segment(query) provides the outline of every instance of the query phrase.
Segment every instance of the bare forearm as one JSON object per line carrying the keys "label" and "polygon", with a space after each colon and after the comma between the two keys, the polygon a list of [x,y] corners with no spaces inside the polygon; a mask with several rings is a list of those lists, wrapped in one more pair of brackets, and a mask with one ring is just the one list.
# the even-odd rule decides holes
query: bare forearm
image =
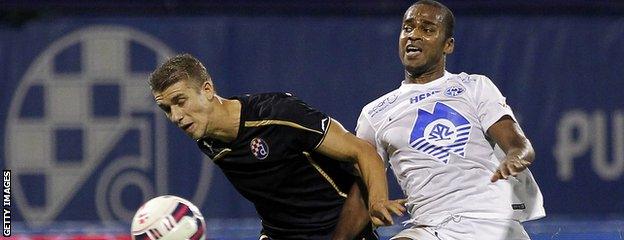
{"label": "bare forearm", "polygon": [[349,161],[358,164],[369,195],[368,199],[370,220],[377,226],[394,224],[389,210],[396,214],[400,214],[404,209],[401,201],[392,201],[388,200],[388,190],[387,181],[384,168],[384,163],[371,144],[354,136],[347,131],[338,123],[332,120],[331,124],[324,140],[317,149],[317,151],[327,156],[337,160]]}
{"label": "bare forearm", "polygon": [[508,115],[491,126],[488,132],[506,154],[505,158],[501,162],[491,178],[491,182],[495,182],[500,179],[508,179],[509,176],[515,176],[526,169],[530,165],[532,164],[535,158],[535,153],[529,140],[525,136],[518,124],[513,121]]}
{"label": "bare forearm", "polygon": [[369,217],[369,213],[364,199],[357,183],[354,183],[343,206],[338,224],[332,238],[334,240],[352,240],[362,231],[367,224],[370,224]]}
{"label": "bare forearm", "polygon": [[362,174],[362,178],[367,187],[368,193],[368,200],[369,206],[377,202],[382,201],[388,201],[388,188],[386,176],[384,169],[385,167],[383,162],[375,151],[368,151],[363,151],[359,154],[358,159],[358,165]]}
{"label": "bare forearm", "polygon": [[533,162],[535,157],[535,153],[531,144],[528,140],[528,139],[525,138],[519,141],[522,141],[517,143],[512,147],[511,147],[505,151],[507,157],[512,157],[512,156],[531,163]]}
{"label": "bare forearm", "polygon": [[488,133],[496,142],[506,154],[506,158],[513,157],[529,162],[533,162],[535,155],[534,150],[530,142],[518,124],[508,116],[504,116],[497,122],[488,129]]}
{"label": "bare forearm", "polygon": [[378,154],[374,151],[367,152],[365,148],[360,153],[360,157],[358,161],[362,174],[362,178],[367,186],[368,194],[368,206],[372,223],[376,226],[386,226],[393,225],[394,223],[391,213],[401,216],[405,209],[403,205],[404,201],[403,199],[390,201],[388,198],[388,188],[386,174],[385,176],[384,164]]}

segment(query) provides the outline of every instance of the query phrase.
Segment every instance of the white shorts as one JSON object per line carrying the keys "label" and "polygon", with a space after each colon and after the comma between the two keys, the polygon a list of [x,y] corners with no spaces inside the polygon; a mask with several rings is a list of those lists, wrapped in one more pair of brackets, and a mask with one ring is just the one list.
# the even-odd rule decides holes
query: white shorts
{"label": "white shorts", "polygon": [[437,226],[414,226],[404,230],[390,239],[406,238],[416,240],[530,240],[529,236],[519,221],[515,220],[495,219],[485,219],[471,218],[458,215],[450,217]]}

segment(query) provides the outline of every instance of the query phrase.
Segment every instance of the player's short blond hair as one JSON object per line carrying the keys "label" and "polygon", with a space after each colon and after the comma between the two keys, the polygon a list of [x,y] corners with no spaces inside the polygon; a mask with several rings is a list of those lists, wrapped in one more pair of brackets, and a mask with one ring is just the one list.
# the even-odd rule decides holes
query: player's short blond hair
{"label": "player's short blond hair", "polygon": [[211,78],[203,64],[196,58],[190,54],[184,53],[170,58],[160,66],[150,75],[148,83],[153,92],[161,92],[172,85],[180,81],[185,80],[199,88],[205,81],[211,81]]}

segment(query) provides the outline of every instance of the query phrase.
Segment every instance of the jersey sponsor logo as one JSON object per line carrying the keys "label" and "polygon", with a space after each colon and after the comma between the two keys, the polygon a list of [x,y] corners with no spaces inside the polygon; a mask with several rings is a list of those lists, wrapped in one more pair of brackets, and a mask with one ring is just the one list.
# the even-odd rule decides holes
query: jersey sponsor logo
{"label": "jersey sponsor logo", "polygon": [[386,108],[390,105],[394,103],[398,98],[398,93],[396,93],[386,98],[382,101],[381,101],[376,105],[369,111],[368,110],[368,114],[372,117]]}
{"label": "jersey sponsor logo", "polygon": [[440,90],[434,90],[432,91],[420,94],[417,95],[411,98],[410,99],[410,104],[413,104],[418,102],[431,96],[440,92]]}
{"label": "jersey sponsor logo", "polygon": [[447,164],[451,153],[464,156],[465,152],[465,147],[469,137],[471,126],[468,120],[458,112],[446,105],[439,102],[435,104],[432,114],[425,110],[419,109],[416,121],[410,135],[410,146],[421,152]]}
{"label": "jersey sponsor logo", "polygon": [[268,156],[269,152],[268,144],[262,139],[260,138],[255,138],[251,141],[250,146],[252,154],[257,158],[257,159],[262,160],[266,158]]}
{"label": "jersey sponsor logo", "polygon": [[465,92],[465,89],[463,87],[459,86],[450,86],[452,87],[448,87],[445,91],[445,95],[451,97],[455,97],[460,95]]}

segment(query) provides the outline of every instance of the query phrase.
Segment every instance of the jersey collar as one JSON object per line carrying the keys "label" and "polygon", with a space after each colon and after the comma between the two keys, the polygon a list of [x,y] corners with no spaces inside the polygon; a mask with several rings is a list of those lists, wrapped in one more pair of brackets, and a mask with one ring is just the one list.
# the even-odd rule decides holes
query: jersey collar
{"label": "jersey collar", "polygon": [[399,88],[408,89],[427,89],[429,88],[438,86],[442,84],[447,79],[454,75],[445,70],[443,76],[430,82],[423,84],[414,83],[410,83],[406,80],[401,81],[401,87]]}

